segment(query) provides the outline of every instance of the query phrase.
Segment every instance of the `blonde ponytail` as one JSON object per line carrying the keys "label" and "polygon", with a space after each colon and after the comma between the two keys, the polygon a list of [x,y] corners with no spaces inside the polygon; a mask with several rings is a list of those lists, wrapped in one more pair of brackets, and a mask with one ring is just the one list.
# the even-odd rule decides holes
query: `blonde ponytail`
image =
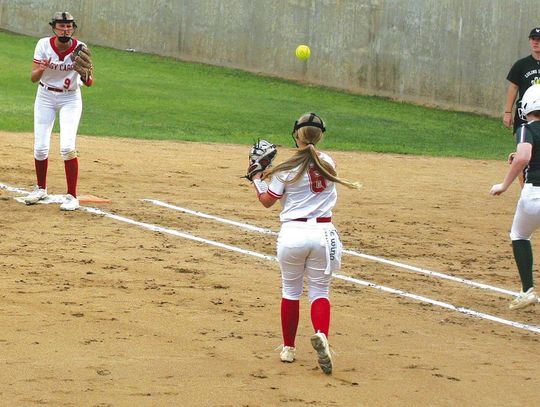
{"label": "blonde ponytail", "polygon": [[[294,169],[298,171],[291,180],[281,180],[288,184],[294,183],[298,181],[312,164],[325,179],[344,185],[349,188],[356,189],[361,189],[361,184],[344,179],[338,177],[334,167],[324,160],[321,160],[314,146],[322,140],[325,128],[324,123],[321,118],[313,113],[305,113],[296,123],[292,134],[297,136],[297,139],[308,146],[298,150],[292,157],[276,166],[268,169],[262,174],[262,179],[268,178],[277,173],[290,171]],[[305,125],[305,123],[313,123],[313,125]]]}

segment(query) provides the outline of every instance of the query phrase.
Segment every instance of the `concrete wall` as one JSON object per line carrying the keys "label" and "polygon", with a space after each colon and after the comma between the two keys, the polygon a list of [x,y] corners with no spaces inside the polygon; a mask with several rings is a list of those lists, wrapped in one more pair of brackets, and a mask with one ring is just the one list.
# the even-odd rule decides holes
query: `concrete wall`
{"label": "concrete wall", "polygon": [[[36,36],[50,35],[49,21],[54,11],[68,10],[74,15],[80,28],[77,36],[89,43],[123,49],[132,48],[140,51],[235,68],[328,86],[359,93],[391,97],[398,100],[498,116],[502,110],[507,87],[506,74],[514,61],[530,53],[527,37],[531,27],[540,26],[538,2],[533,0],[162,0],[0,0],[0,29]],[[294,58],[295,47],[303,42],[312,48],[312,57],[305,63]]]}

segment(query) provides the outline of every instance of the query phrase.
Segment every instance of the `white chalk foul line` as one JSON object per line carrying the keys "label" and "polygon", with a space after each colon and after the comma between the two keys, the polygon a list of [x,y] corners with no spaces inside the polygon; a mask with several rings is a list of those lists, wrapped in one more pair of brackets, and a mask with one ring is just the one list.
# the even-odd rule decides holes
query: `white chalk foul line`
{"label": "white chalk foul line", "polygon": [[[96,208],[91,207],[81,206],[80,210],[99,215],[141,227],[152,231],[169,234],[203,243],[208,244],[232,251],[238,252],[243,254],[247,254],[267,260],[272,260],[277,261],[276,257],[263,254],[243,249],[218,242],[205,239],[175,230],[137,221],[121,216],[109,213]],[[24,194],[28,194],[29,192],[20,188],[10,186],[6,184],[0,183],[0,188],[13,192]]]}
{"label": "white chalk foul line", "polygon": [[265,234],[277,236],[278,234],[270,229],[258,227],[256,226],[223,218],[197,211],[177,206],[163,202],[158,200],[150,199],[142,199],[142,201],[151,203],[155,205],[160,206],[193,215],[204,218],[239,227],[240,228]]}
{"label": "white chalk foul line", "polygon": [[445,274],[418,267],[405,264],[355,251],[349,250],[345,250],[342,252],[352,255],[401,268],[422,274],[423,274],[460,283],[474,287],[489,290],[496,292],[513,296],[519,296],[517,292],[494,286]]}
{"label": "white chalk foul line", "polygon": [[21,193],[24,194],[28,194],[28,191],[25,190],[20,188],[10,186],[6,184],[0,183],[0,187],[1,189],[5,189],[11,192]]}
{"label": "white chalk foul line", "polygon": [[[537,333],[540,333],[540,327],[533,325],[520,323],[515,321],[508,320],[462,307],[457,307],[451,304],[435,300],[403,291],[372,283],[366,280],[362,280],[339,274],[334,274],[333,277],[346,281],[373,288],[400,296],[431,304],[462,313],[471,316],[496,322],[517,328]],[[129,218],[109,213],[96,208],[86,207],[82,207],[79,209],[95,214],[134,225],[146,229],[153,231],[172,235],[221,248],[239,253],[245,254],[259,258],[276,262],[279,260],[276,257],[206,239],[173,229],[137,221]]]}
{"label": "white chalk foul line", "polygon": [[[352,250],[344,249],[343,253],[381,263],[404,269],[418,273],[459,283],[516,297],[519,293],[502,288],[474,281],[461,278],[430,270],[394,261]],[[158,200],[150,199],[143,199],[142,201],[148,202],[158,206],[164,207],[200,217],[239,227],[248,230],[271,235],[277,235],[277,233],[269,229],[259,227],[240,222],[233,221],[215,216],[166,203]]]}
{"label": "white chalk foul line", "polygon": [[123,222],[138,226],[142,228],[157,232],[164,233],[210,245],[222,248],[228,250],[244,254],[247,254],[256,257],[267,260],[277,261],[277,257],[273,256],[267,255],[218,242],[202,238],[176,230],[159,226],[138,221],[125,217],[109,213],[96,208],[80,206],[80,210],[82,210],[94,214],[100,215]]}
{"label": "white chalk foul line", "polygon": [[535,325],[519,323],[519,322],[508,320],[488,314],[461,307],[457,307],[451,304],[435,300],[403,291],[375,284],[369,282],[346,276],[337,274],[333,274],[334,277],[361,285],[374,288],[389,293],[427,303],[451,310],[475,317],[488,320],[510,326],[526,330],[537,333],[540,333],[540,327]]}
{"label": "white chalk foul line", "polygon": [[[403,297],[408,298],[427,303],[475,317],[488,320],[516,328],[526,330],[531,332],[540,333],[540,327],[534,325],[521,323],[514,321],[508,320],[462,307],[457,307],[451,304],[435,300],[377,284],[339,274],[333,274],[335,278],[394,294]],[[250,255],[259,258],[276,262],[278,261],[276,257],[209,240],[176,230],[138,221],[125,217],[109,213],[96,208],[81,206],[79,210],[94,214],[99,215],[119,221],[138,226],[144,229],[176,236],[240,253]],[[8,186],[0,183],[0,187],[14,192],[23,193],[28,193],[21,189]]]}

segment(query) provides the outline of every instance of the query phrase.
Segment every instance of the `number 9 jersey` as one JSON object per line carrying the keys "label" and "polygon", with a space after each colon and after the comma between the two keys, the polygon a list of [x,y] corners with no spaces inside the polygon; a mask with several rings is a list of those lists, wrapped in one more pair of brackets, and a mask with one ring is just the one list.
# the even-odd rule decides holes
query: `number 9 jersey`
{"label": "number 9 jersey", "polygon": [[34,63],[41,63],[50,59],[48,67],[43,73],[40,81],[46,86],[54,88],[72,91],[76,90],[83,84],[79,74],[73,69],[74,65],[72,58],[72,53],[79,44],[83,43],[73,38],[71,47],[62,53],[55,45],[55,36],[40,39],[36,46],[34,54]]}
{"label": "number 9 jersey", "polygon": [[[275,198],[280,200],[282,205],[282,210],[280,217],[281,222],[291,221],[300,218],[330,218],[332,215],[332,210],[337,201],[337,194],[335,183],[323,177],[314,166],[308,168],[301,178],[294,183],[287,183],[287,181],[292,179],[298,170],[293,170],[274,174],[268,187],[268,194]],[[321,151],[319,158],[329,163],[335,169],[335,164],[331,157]]]}

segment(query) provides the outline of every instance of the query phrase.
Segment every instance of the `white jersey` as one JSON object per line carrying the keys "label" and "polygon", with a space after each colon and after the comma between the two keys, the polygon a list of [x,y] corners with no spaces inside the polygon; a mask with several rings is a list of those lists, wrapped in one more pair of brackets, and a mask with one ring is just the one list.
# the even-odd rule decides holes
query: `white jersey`
{"label": "white jersey", "polygon": [[[282,207],[282,211],[280,217],[281,222],[285,222],[301,218],[312,218],[331,217],[333,208],[337,200],[337,194],[335,183],[326,179],[317,171],[315,167],[310,167],[296,183],[288,184],[283,181],[291,180],[297,172],[297,170],[282,172],[273,175],[268,188],[268,194],[281,201]],[[331,157],[326,154],[321,152],[319,157],[335,168],[335,164]]]}
{"label": "white jersey", "polygon": [[79,74],[73,69],[74,65],[72,58],[72,53],[78,44],[85,44],[72,37],[72,44],[70,48],[62,53],[54,44],[55,37],[47,37],[39,40],[35,49],[33,62],[38,63],[51,59],[48,68],[44,71],[40,81],[47,86],[65,90],[77,90],[82,84]]}

